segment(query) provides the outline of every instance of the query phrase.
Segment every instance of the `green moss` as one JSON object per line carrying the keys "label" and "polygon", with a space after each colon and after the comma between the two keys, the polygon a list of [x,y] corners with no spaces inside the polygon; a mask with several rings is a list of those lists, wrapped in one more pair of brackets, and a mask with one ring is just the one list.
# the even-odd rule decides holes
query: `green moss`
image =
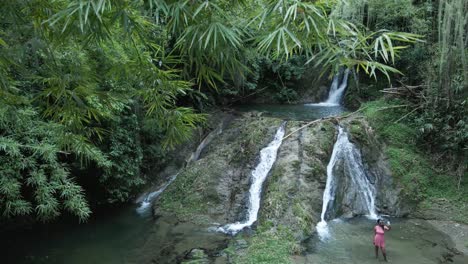
{"label": "green moss", "polygon": [[303,148],[305,152],[306,152],[308,156],[313,156],[315,155],[317,150],[316,151],[316,146],[310,145],[303,145]]}
{"label": "green moss", "polygon": [[326,121],[321,123],[321,128],[320,126],[321,133],[318,133],[318,134],[320,138],[320,145],[321,149],[326,149],[331,148],[332,145],[333,147],[336,131],[336,125],[329,121]]}
{"label": "green moss", "polygon": [[300,170],[300,168],[301,162],[299,160],[295,160],[291,162],[293,163],[291,164],[294,169],[296,172]]}
{"label": "green moss", "polygon": [[204,252],[200,250],[201,251],[194,252],[196,253],[192,256],[192,260],[183,261],[180,263],[187,264],[204,264],[209,263],[208,260],[208,256]]}
{"label": "green moss", "polygon": [[195,259],[197,260],[184,261],[180,263],[187,264],[203,264],[210,263],[205,259]]}
{"label": "green moss", "polygon": [[318,157],[323,162],[327,163],[334,143],[336,130],[334,124],[327,121],[325,121],[320,123],[314,130],[310,130],[310,133],[312,133],[312,138],[316,138],[315,144],[307,144],[302,146],[308,157]]}
{"label": "green moss", "polygon": [[313,222],[313,218],[309,211],[305,209],[302,205],[300,200],[297,200],[293,207],[293,213],[295,217],[297,217],[300,227],[305,234],[309,234],[312,232]]}
{"label": "green moss", "polygon": [[[457,179],[452,175],[448,175],[440,169],[434,167],[429,156],[431,153],[424,152],[419,149],[415,142],[417,132],[417,128],[405,120],[397,122],[408,111],[401,107],[397,107],[402,104],[397,101],[386,101],[380,100],[367,103],[362,107],[367,107],[363,112],[374,129],[378,137],[386,142],[387,146],[386,151],[394,178],[403,191],[406,197],[412,201],[416,202],[420,202],[420,206],[428,208],[436,207],[443,207],[443,210],[453,215],[453,219],[464,222],[468,221],[467,205],[468,203],[468,183],[461,184],[460,189],[457,188]],[[359,138],[361,132],[351,122],[351,133]]]}
{"label": "green moss", "polygon": [[326,169],[322,163],[314,161],[314,162],[311,163],[307,165],[309,165],[311,169],[307,171],[305,175],[306,179],[311,181],[315,179],[319,179],[326,176]]}
{"label": "green moss", "polygon": [[268,184],[266,199],[263,203],[262,213],[263,211],[262,219],[272,219],[276,218],[280,216],[288,201],[287,194],[284,190],[283,186],[281,184],[278,180],[280,176],[284,173],[284,168],[276,167],[269,177]]}
{"label": "green moss", "polygon": [[207,202],[206,196],[208,192],[204,189],[210,185],[203,185],[197,184],[200,177],[206,174],[206,172],[198,167],[194,167],[179,174],[177,178],[165,191],[161,196],[159,200],[159,205],[161,210],[173,213],[180,217],[186,217],[195,214],[204,212],[206,209]]}
{"label": "green moss", "polygon": [[256,156],[262,147],[271,139],[264,136],[270,134],[269,130],[273,124],[279,126],[282,121],[278,119],[266,118],[259,118],[261,119],[256,119],[251,122],[250,121],[248,127],[244,124],[238,124],[241,128],[240,135],[237,137],[241,140],[237,144],[232,147],[235,149],[235,153],[232,158],[232,162],[237,164],[242,163],[252,157]]}
{"label": "green moss", "polygon": [[242,255],[234,257],[234,263],[247,264],[256,264],[260,263],[277,264],[291,263],[292,261],[290,256],[295,253],[295,251],[298,247],[297,243],[288,228],[281,226],[271,230],[271,225],[266,224],[266,226],[259,226],[258,231],[254,236],[250,238],[248,242],[249,244],[246,250],[246,253]]}
{"label": "green moss", "polygon": [[362,123],[355,120],[351,121],[348,127],[348,131],[352,139],[362,144],[369,145],[367,133],[366,134],[365,129]]}
{"label": "green moss", "polygon": [[408,148],[398,148],[390,146],[386,149],[386,153],[389,158],[390,165],[395,179],[397,179],[406,195],[414,201],[418,201],[423,199],[427,196],[426,192],[429,184],[430,179],[434,177],[434,174],[426,160],[417,153]]}

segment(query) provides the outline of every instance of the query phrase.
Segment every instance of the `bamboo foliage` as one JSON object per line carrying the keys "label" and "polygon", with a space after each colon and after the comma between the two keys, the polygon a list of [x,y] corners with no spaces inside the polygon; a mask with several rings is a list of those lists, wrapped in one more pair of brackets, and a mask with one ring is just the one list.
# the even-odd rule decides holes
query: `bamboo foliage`
{"label": "bamboo foliage", "polygon": [[402,74],[398,70],[391,66],[402,49],[407,47],[401,43],[414,43],[420,40],[420,35],[401,32],[391,32],[387,30],[380,30],[376,32],[371,32],[360,26],[344,20],[333,13],[329,16],[325,5],[320,3],[312,3],[297,1],[269,1],[270,7],[261,15],[260,26],[269,20],[275,21],[275,28],[266,31],[268,35],[258,37],[258,50],[264,53],[271,51],[277,56],[283,56],[287,58],[293,54],[306,54],[309,58],[308,63],[312,63],[317,67],[322,67],[324,73],[331,69],[335,71],[341,67],[354,68],[358,71],[362,70],[368,75],[377,78],[379,72],[383,74],[389,79],[391,73]]}
{"label": "bamboo foliage", "polygon": [[[73,25],[92,39],[96,38],[91,35],[108,36],[110,25],[118,23],[131,37],[134,32],[141,35],[151,27],[151,23],[136,13],[143,8],[148,8],[155,22],[168,28],[172,38],[176,40],[175,51],[185,60],[184,75],[187,79],[194,72],[196,81],[200,88],[203,83],[216,88],[218,83],[222,83],[226,77],[232,78],[247,71],[241,58],[252,39],[254,46],[260,53],[287,58],[294,54],[305,54],[313,59],[324,50],[331,52],[339,50],[329,46],[341,42],[347,42],[346,38],[352,38],[357,34],[366,34],[351,24],[335,17],[329,17],[326,4],[322,2],[313,2],[294,0],[269,0],[251,4],[261,11],[248,13],[245,20],[232,17],[233,21],[226,19],[232,10],[246,7],[246,1],[235,1],[228,6],[222,1],[153,0],[145,1],[143,6],[137,1],[126,2],[109,0],[95,0],[91,1],[77,0],[70,2],[48,20],[50,26],[61,24],[63,33],[73,29]],[[414,42],[415,36],[406,36],[387,33],[374,45],[360,41],[358,49],[367,49],[370,54],[372,48],[375,54],[379,54],[378,58],[374,57],[351,57],[347,64],[341,62],[341,66],[353,67],[358,65],[351,62],[365,60],[366,69],[374,67],[388,76],[389,66],[383,67],[379,66],[395,60],[395,54],[405,46],[394,45],[393,41]],[[367,70],[370,75],[376,71]]]}
{"label": "bamboo foliage", "polygon": [[[56,217],[63,211],[67,211],[77,216],[82,221],[89,217],[90,211],[82,189],[70,176],[67,166],[60,161],[59,156],[63,154],[60,140],[65,139],[59,135],[64,129],[59,125],[41,121],[37,112],[30,108],[19,110],[12,107],[0,105],[0,130],[2,134],[0,138],[0,159],[1,163],[0,170],[0,208],[4,217],[32,214],[43,221]],[[102,153],[93,146],[89,145],[83,149],[85,155],[102,155]],[[33,190],[32,197],[27,197],[24,191],[25,186]],[[69,149],[75,151],[76,145],[71,144]],[[73,141],[73,135],[67,139]]]}
{"label": "bamboo foliage", "polygon": [[[180,78],[180,71],[174,70],[169,65],[179,64],[181,60],[165,55],[158,42],[152,43],[156,26],[140,13],[135,1],[54,1],[44,0],[26,1],[19,0],[0,2],[2,24],[0,28],[0,165],[0,210],[3,217],[31,215],[41,220],[49,220],[67,211],[84,221],[91,213],[81,186],[77,184],[69,172],[93,166],[99,170],[110,171],[120,165],[109,159],[101,146],[113,128],[108,125],[116,120],[123,109],[131,109],[138,102],[143,102],[148,118],[156,119],[162,145],[167,148],[172,147],[189,137],[193,129],[204,117],[190,108],[177,106],[177,97],[185,94],[192,85]],[[102,181],[104,185],[114,177],[121,179],[134,177],[128,185],[132,187],[142,183],[141,175],[131,175],[134,171],[119,170],[123,174],[113,175]],[[132,190],[119,191],[117,186],[116,197],[126,192],[127,200]]]}
{"label": "bamboo foliage", "polygon": [[[131,178],[123,188],[132,188],[143,183],[136,164],[130,172],[110,158],[104,150],[110,149],[111,158],[123,152],[130,158],[134,154],[130,142],[126,145],[121,142],[129,138],[130,131],[138,133],[139,119],[152,124],[158,146],[162,149],[171,148],[189,138],[193,129],[206,118],[183,103],[180,99],[192,93],[193,86],[217,88],[220,84],[248,73],[245,56],[250,52],[257,56],[287,59],[294,55],[305,55],[315,64],[326,70],[343,66],[363,71],[376,78],[378,70],[386,75],[399,72],[392,65],[402,47],[401,42],[410,43],[418,40],[415,35],[385,31],[370,32],[357,25],[329,15],[331,6],[324,1],[273,0],[256,1],[195,0],[16,0],[0,2],[0,79],[0,172],[5,176],[0,179],[0,207],[5,217],[33,214],[42,219],[52,218],[67,210],[84,220],[90,212],[81,187],[76,183],[68,171],[91,167],[99,171],[107,171],[103,184],[112,179],[114,171],[123,174],[115,176],[119,184]],[[124,112],[134,124],[129,131],[117,126],[125,122],[119,119]],[[120,128],[121,137],[114,135],[111,147],[103,146],[109,134]],[[142,160],[140,149],[133,159],[137,162]],[[118,194],[120,200],[130,197],[128,189],[124,195]],[[131,141],[140,144],[136,135]]]}

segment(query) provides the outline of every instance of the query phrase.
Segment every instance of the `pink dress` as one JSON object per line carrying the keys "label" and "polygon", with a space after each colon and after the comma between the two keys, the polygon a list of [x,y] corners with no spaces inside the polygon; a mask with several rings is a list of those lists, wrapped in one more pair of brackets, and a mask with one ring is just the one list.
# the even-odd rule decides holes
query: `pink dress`
{"label": "pink dress", "polygon": [[384,228],[378,225],[374,227],[375,234],[374,241],[374,245],[383,248],[385,248],[384,230]]}

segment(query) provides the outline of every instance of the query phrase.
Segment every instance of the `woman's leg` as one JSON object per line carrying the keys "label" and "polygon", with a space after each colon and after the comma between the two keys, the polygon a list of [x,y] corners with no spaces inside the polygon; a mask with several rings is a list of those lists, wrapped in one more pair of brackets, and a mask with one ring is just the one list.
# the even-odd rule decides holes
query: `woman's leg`
{"label": "woman's leg", "polygon": [[378,251],[379,247],[377,246],[375,246],[375,255],[377,259],[378,257]]}
{"label": "woman's leg", "polygon": [[381,247],[382,254],[384,258],[385,261],[387,261],[387,259],[385,247]]}

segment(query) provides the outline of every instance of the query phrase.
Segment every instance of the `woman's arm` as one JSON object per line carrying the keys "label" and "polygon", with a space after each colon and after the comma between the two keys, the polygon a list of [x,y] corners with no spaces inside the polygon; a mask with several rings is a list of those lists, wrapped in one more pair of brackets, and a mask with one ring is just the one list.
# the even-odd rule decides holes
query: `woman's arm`
{"label": "woman's arm", "polygon": [[391,230],[391,226],[384,225],[384,229],[388,231]]}

